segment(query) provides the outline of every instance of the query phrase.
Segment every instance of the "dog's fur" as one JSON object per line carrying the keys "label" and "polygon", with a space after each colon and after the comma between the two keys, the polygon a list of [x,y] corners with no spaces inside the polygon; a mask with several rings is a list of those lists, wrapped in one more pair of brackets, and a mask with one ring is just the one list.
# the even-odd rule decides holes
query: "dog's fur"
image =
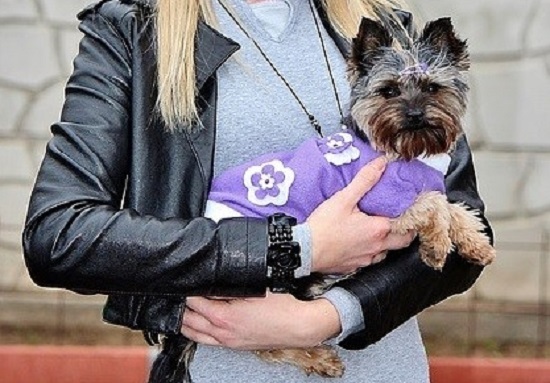
{"label": "dog's fur", "polygon": [[[470,64],[466,42],[457,37],[449,17],[428,23],[417,39],[411,39],[409,46],[396,48],[390,32],[378,22],[364,18],[357,36],[353,41],[352,50],[349,60],[349,78],[352,90],[351,113],[356,133],[369,141],[374,148],[384,153],[391,160],[411,160],[421,155],[428,156],[451,153],[458,139],[463,133],[462,120],[466,111],[468,89],[467,74]],[[429,192],[420,195],[412,206],[401,216],[392,220],[392,232],[403,234],[411,230],[417,231],[420,241],[420,256],[425,263],[436,269],[442,268],[448,255],[455,245],[459,255],[475,263],[486,265],[492,262],[495,252],[488,238],[483,232],[484,227],[475,213],[458,204],[451,204],[443,194],[435,192]],[[300,367],[308,374],[313,373],[330,377],[340,377],[344,371],[344,366],[334,350],[324,345],[311,349],[257,351],[264,360],[291,363]],[[318,284],[310,285],[303,296],[316,296],[335,280],[327,280]]]}

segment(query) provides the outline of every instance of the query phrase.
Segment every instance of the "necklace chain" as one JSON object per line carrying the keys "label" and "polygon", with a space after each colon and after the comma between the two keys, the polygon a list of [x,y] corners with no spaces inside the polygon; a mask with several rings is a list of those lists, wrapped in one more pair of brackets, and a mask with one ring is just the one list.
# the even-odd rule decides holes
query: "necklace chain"
{"label": "necklace chain", "polygon": [[340,98],[337,89],[335,79],[333,75],[332,68],[328,58],[328,56],[326,48],[319,23],[319,21],[314,10],[314,6],[313,5],[312,0],[308,0],[308,1],[313,19],[314,19],[319,38],[322,48],[324,57],[334,93],[340,116],[341,120],[340,122],[343,124],[344,118],[342,106]]}
{"label": "necklace chain", "polygon": [[[223,1],[219,1],[219,3],[243,33],[254,45],[264,59],[288,89],[306,115],[308,116],[310,124],[321,137],[323,137],[322,128],[319,122],[315,117],[306,107],[295,91],[269,58],[260,46],[245,29],[233,14],[227,8]],[[343,112],[340,99],[326,49],[319,22],[316,16],[313,4],[311,0],[308,0],[312,16],[315,22],[325,61],[338,107],[341,119],[342,124],[344,120]]]}

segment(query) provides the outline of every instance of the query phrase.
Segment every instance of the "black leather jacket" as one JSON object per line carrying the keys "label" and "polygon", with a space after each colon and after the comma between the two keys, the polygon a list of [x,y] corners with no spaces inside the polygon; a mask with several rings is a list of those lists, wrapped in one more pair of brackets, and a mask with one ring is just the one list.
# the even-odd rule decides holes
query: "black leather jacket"
{"label": "black leather jacket", "polygon": [[[186,295],[263,296],[266,290],[266,221],[259,219],[238,218],[216,223],[201,217],[211,179],[216,122],[217,68],[238,49],[237,45],[203,23],[199,24],[196,51],[196,78],[202,128],[169,133],[156,113],[154,27],[148,0],[105,0],[87,8],[79,14],[84,35],[66,90],[66,98],[60,122],[52,126],[53,137],[49,143],[31,198],[23,236],[25,258],[31,276],[38,285],[65,288],[81,293],[110,295],[103,311],[105,320],[150,334],[179,332]],[[435,271],[422,264],[413,245],[376,266],[368,268],[340,284],[359,298],[364,312],[366,329],[344,341],[347,348],[362,348],[374,342],[420,311],[471,286],[482,270],[453,254],[442,272]],[[478,195],[470,151],[466,141],[461,140],[454,155],[447,181],[449,199],[483,210],[483,204]],[[345,50],[349,44],[332,33],[341,49]]]}

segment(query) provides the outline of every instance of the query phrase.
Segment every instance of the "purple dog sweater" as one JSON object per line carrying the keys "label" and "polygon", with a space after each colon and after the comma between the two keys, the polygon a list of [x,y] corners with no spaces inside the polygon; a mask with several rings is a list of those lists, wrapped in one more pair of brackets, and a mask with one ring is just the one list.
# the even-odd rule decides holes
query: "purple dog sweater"
{"label": "purple dog sweater", "polygon": [[[310,138],[294,150],[268,154],[258,157],[251,161],[227,170],[214,179],[208,201],[214,205],[221,204],[246,217],[265,217],[280,211],[295,217],[299,223],[304,222],[317,206],[343,188],[350,182],[361,168],[382,154],[373,150],[369,143],[359,138],[350,131],[346,130],[325,138]],[[430,191],[445,192],[444,173],[416,159],[411,161],[402,160],[390,162],[380,180],[360,201],[358,205],[361,211],[371,215],[393,218],[398,217],[412,205],[419,194]]]}

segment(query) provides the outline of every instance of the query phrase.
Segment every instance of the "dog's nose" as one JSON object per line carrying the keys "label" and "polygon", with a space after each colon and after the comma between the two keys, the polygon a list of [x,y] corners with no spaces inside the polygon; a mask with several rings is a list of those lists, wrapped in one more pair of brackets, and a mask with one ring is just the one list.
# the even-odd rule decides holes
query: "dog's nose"
{"label": "dog's nose", "polygon": [[412,109],[407,111],[406,116],[409,121],[413,123],[416,122],[420,122],[424,116],[424,112],[420,109]]}

